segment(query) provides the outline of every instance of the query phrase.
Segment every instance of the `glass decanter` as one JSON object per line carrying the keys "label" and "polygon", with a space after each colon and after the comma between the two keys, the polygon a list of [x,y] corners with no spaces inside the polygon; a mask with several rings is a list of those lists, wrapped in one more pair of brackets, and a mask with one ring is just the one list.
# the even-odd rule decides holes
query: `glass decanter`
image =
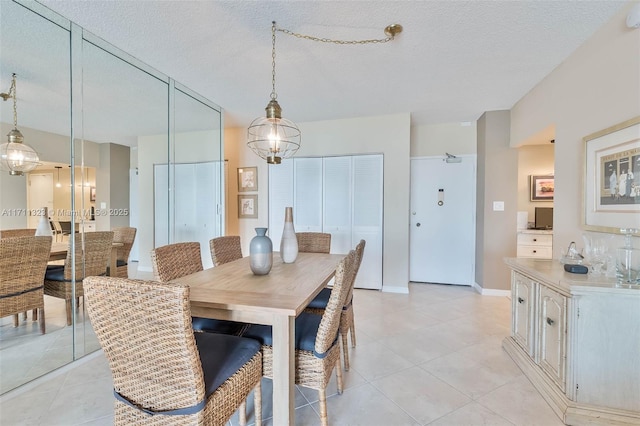
{"label": "glass decanter", "polygon": [[625,246],[617,249],[616,276],[618,284],[626,286],[632,285],[633,286],[640,285],[640,249],[633,247],[633,236],[638,233],[638,229],[624,228],[620,230],[625,237]]}

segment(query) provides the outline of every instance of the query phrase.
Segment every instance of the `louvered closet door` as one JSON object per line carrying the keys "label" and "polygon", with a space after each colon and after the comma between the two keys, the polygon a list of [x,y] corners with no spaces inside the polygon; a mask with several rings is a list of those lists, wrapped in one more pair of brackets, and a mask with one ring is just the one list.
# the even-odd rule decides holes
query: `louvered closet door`
{"label": "louvered closet door", "polygon": [[204,269],[213,267],[213,265],[208,248],[209,240],[221,235],[220,230],[221,216],[218,209],[219,191],[220,162],[205,162],[195,164],[195,182],[196,190],[194,202],[196,215],[195,219],[194,228],[196,231],[193,241],[198,241],[201,246],[201,255]]}
{"label": "louvered closet door", "polygon": [[358,288],[382,289],[382,243],[383,209],[383,155],[363,155],[352,157],[353,181],[353,204],[351,246],[355,247],[360,240],[364,239],[366,243],[363,260],[354,286]]}
{"label": "louvered closet door", "polygon": [[196,221],[196,210],[194,202],[196,197],[196,190],[197,186],[195,174],[195,164],[175,164],[175,193],[174,191],[175,203],[174,242],[188,242],[197,240],[196,236],[197,232],[195,225]]}
{"label": "louvered closet door", "polygon": [[294,168],[294,159],[283,160],[281,164],[277,165],[269,165],[269,224],[268,235],[272,240],[274,251],[279,251],[280,244],[284,223],[285,207],[294,206],[294,176],[293,172]]}
{"label": "louvered closet door", "polygon": [[294,227],[297,232],[322,232],[322,216],[323,212],[322,205],[322,158],[296,158],[294,161],[294,203],[293,207]]}
{"label": "louvered closet door", "polygon": [[353,248],[351,234],[352,211],[351,207],[352,201],[352,174],[351,169],[352,157],[325,157],[323,160],[323,225],[322,232],[329,233],[332,235],[331,242],[331,253],[346,254]]}

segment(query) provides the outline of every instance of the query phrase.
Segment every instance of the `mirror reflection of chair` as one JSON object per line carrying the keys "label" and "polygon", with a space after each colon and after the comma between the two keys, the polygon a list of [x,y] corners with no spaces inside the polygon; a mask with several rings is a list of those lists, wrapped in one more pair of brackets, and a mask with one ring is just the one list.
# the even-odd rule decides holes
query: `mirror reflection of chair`
{"label": "mirror reflection of chair", "polygon": [[64,241],[64,236],[67,236],[71,234],[67,231],[63,230],[62,226],[58,220],[51,220],[52,228],[55,238],[56,242],[60,241]]}
{"label": "mirror reflection of chair", "polygon": [[297,232],[296,236],[298,244],[298,252],[317,253],[330,253],[331,241],[331,233],[309,232]]}
{"label": "mirror reflection of chair", "polygon": [[[75,295],[77,299],[83,297],[83,288],[82,281],[85,277],[105,275],[110,258],[113,239],[113,232],[109,231],[74,233],[75,247],[75,278],[76,282]],[[73,292],[72,285],[72,262],[71,239],[64,265],[48,265],[44,282],[44,295],[65,299],[66,305],[67,325],[71,325]]]}
{"label": "mirror reflection of chair", "polygon": [[135,238],[137,230],[133,227],[119,227],[113,228],[114,236],[113,243],[123,243],[122,247],[117,247],[117,256],[116,273],[109,273],[110,276],[115,276],[123,278],[128,278],[128,260]]}
{"label": "mirror reflection of chair", "polygon": [[243,258],[241,247],[241,241],[239,236],[221,236],[223,237],[212,238],[209,243],[212,261],[214,266],[218,266],[236,260]]}
{"label": "mirror reflection of chair", "polygon": [[[340,320],[340,332],[342,343],[344,368],[347,372],[350,367],[349,361],[348,340],[348,333],[351,337],[352,348],[356,346],[353,304],[353,291],[355,282],[360,266],[364,252],[366,241],[361,239],[355,249],[356,256],[353,269],[353,274],[349,277],[348,290],[344,305],[342,309]],[[325,310],[329,300],[331,292],[331,288],[324,288],[309,304],[305,310],[305,312],[315,313],[321,315]]]}
{"label": "mirror reflection of chair", "polygon": [[[326,308],[322,316],[311,313],[303,312],[295,320],[295,384],[318,390],[319,396],[320,414],[322,426],[326,426],[328,422],[326,399],[326,389],[334,368],[337,376],[338,393],[341,394],[343,389],[342,372],[340,365],[340,350],[338,342],[338,334],[341,312],[347,295],[349,282],[356,259],[356,252],[352,250],[337,266],[335,274],[335,282]],[[272,327],[264,325],[251,325],[246,332],[245,336],[262,342],[263,364],[263,375],[272,379],[273,369]]]}
{"label": "mirror reflection of chair", "polygon": [[[204,270],[203,269],[200,246],[200,242],[181,242],[158,247],[152,250],[151,256],[155,280],[162,282],[168,282],[174,279]],[[212,333],[218,333],[242,336],[249,324],[232,321],[228,321],[196,317],[192,317],[192,325],[194,330]]]}
{"label": "mirror reflection of chair", "polygon": [[114,424],[185,424],[224,425],[239,407],[241,425],[246,424],[246,400],[251,390],[255,389],[255,424],[261,425],[261,390],[262,360],[259,342],[236,336],[192,332],[188,286],[179,284],[137,281],[113,277],[90,277],[85,280],[85,292],[90,320],[110,366],[114,388]]}
{"label": "mirror reflection of chair", "polygon": [[45,320],[43,282],[51,248],[52,236],[29,236],[27,237],[4,238],[0,239],[0,317],[13,315],[15,328],[19,325],[18,314],[33,309],[33,321],[39,319],[40,330],[43,335],[46,331]]}
{"label": "mirror reflection of chair", "polygon": [[0,238],[11,238],[29,236],[35,236],[36,229],[34,228],[35,229],[28,228],[30,229],[12,229],[0,230]]}

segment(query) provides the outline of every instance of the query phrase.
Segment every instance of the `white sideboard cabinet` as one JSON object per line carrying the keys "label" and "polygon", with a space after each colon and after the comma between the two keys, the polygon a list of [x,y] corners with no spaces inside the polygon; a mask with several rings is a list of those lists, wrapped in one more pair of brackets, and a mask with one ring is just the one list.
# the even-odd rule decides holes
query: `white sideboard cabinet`
{"label": "white sideboard cabinet", "polygon": [[512,334],[503,341],[503,347],[563,421],[571,425],[621,425],[640,424],[640,288],[618,288],[614,279],[567,273],[558,261],[514,258],[504,260],[511,269],[512,313]]}
{"label": "white sideboard cabinet", "polygon": [[553,249],[552,245],[553,235],[553,231],[543,230],[519,230],[517,234],[517,257],[522,258],[552,259],[552,255]]}

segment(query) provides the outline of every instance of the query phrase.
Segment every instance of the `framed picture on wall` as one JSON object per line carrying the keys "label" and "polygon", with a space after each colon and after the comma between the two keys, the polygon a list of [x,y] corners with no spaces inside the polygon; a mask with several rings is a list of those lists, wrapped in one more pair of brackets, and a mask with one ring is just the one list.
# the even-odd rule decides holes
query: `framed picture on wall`
{"label": "framed picture on wall", "polygon": [[258,218],[258,195],[238,195],[238,218]]}
{"label": "framed picture on wall", "polygon": [[245,167],[243,168],[238,168],[238,192],[247,192],[258,191],[258,186],[257,167]]}
{"label": "framed picture on wall", "polygon": [[636,117],[583,138],[585,145],[585,167],[583,203],[584,214],[583,223],[585,229],[604,232],[620,232],[620,228],[638,228],[640,224],[640,117]]}
{"label": "framed picture on wall", "polygon": [[96,187],[90,187],[90,201],[95,201],[96,199]]}
{"label": "framed picture on wall", "polygon": [[546,175],[542,176],[538,175],[530,175],[530,201],[553,201],[554,197],[554,175]]}

